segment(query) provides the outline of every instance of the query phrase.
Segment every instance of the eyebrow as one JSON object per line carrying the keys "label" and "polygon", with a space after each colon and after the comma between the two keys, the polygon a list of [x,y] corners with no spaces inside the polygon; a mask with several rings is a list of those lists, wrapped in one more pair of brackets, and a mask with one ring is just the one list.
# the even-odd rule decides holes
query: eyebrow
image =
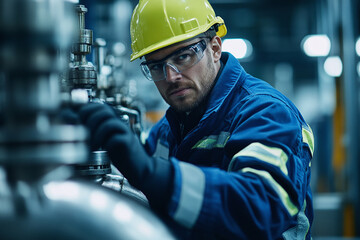
{"label": "eyebrow", "polygon": [[142,64],[147,64],[158,63],[162,62],[170,57],[175,55],[190,48],[204,40],[200,40],[200,41],[194,43],[187,46],[181,48],[171,53],[165,57],[159,60],[152,60],[143,62]]}

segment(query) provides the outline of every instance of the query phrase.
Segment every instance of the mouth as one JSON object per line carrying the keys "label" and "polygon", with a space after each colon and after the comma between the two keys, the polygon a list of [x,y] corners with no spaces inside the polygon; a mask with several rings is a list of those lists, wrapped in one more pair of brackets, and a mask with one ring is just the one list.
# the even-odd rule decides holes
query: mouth
{"label": "mouth", "polygon": [[190,88],[177,88],[175,89],[170,91],[169,96],[172,97],[172,96],[175,97],[180,97],[186,95],[190,90]]}

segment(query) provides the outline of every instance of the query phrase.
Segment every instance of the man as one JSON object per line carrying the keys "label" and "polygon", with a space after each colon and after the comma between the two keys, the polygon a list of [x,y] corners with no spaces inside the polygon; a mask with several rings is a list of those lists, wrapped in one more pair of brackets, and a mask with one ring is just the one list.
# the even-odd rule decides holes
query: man
{"label": "man", "polygon": [[313,215],[310,185],[310,166],[314,147],[312,132],[297,109],[288,99],[265,82],[248,75],[232,55],[221,51],[221,38],[227,33],[223,20],[216,16],[208,0],[141,0],[133,12],[131,24],[132,50],[131,61],[144,56],[141,68],[147,78],[154,81],[161,95],[170,106],[165,115],[151,130],[144,149],[128,128],[117,119],[113,111],[105,105],[89,104],[81,109],[80,116],[91,132],[91,146],[95,149],[101,146],[106,149],[114,164],[134,186],[144,192],[152,208],[169,216],[180,225],[188,229],[190,233],[187,237],[197,239],[309,239]]}

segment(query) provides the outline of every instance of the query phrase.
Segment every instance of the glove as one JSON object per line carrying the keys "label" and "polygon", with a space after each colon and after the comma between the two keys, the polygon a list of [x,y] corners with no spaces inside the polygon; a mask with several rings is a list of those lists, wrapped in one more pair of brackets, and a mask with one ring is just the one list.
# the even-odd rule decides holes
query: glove
{"label": "glove", "polygon": [[64,123],[74,125],[80,124],[80,120],[78,114],[72,108],[68,107],[67,108],[61,109],[58,116],[60,120]]}
{"label": "glove", "polygon": [[139,140],[133,133],[129,127],[117,117],[113,108],[105,104],[93,103],[89,103],[80,108],[79,113],[80,121],[90,130],[90,146],[93,151],[101,147],[106,150],[112,162],[127,179],[132,185],[142,191],[147,197],[151,206],[156,209],[160,210],[165,208],[170,198],[172,191],[173,175],[173,168],[170,162],[157,158],[150,157],[146,152]]}

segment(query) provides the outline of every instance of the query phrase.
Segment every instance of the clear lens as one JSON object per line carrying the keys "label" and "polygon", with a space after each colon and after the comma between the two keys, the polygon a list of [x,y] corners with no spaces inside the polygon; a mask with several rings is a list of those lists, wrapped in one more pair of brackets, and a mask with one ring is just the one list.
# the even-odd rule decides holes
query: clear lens
{"label": "clear lens", "polygon": [[188,69],[193,66],[201,60],[204,54],[203,53],[206,48],[206,43],[204,39],[202,41],[186,47],[175,52],[161,61],[151,62],[145,62],[141,63],[141,67],[144,74],[149,80],[156,81],[160,81],[166,79],[166,68],[168,64],[170,66],[179,73]]}
{"label": "clear lens", "polygon": [[141,64],[140,67],[141,65],[141,69],[143,73],[148,80],[152,81],[152,77],[149,69],[147,65],[145,64]]}
{"label": "clear lens", "polygon": [[158,81],[163,79],[164,77],[164,70],[163,70],[165,62],[159,62],[161,63],[148,64],[147,66],[149,70],[151,76],[154,81]]}

